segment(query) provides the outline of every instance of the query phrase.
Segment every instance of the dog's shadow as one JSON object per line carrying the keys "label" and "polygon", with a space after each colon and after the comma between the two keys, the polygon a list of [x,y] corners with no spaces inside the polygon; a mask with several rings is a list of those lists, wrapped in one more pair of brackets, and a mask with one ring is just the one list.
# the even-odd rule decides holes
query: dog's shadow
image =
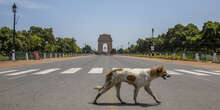
{"label": "dog's shadow", "polygon": [[[157,106],[161,104],[154,103],[156,104],[152,104],[140,103],[139,104],[129,103],[124,104],[118,103],[98,103],[93,105],[102,106],[137,106],[146,107]],[[89,103],[92,104],[94,103]]]}

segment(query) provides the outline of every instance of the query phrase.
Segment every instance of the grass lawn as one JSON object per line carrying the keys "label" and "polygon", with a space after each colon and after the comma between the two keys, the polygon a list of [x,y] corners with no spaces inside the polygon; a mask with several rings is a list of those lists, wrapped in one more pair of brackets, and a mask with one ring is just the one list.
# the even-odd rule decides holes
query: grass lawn
{"label": "grass lawn", "polygon": [[6,61],[11,59],[7,56],[4,56],[0,55],[0,61]]}

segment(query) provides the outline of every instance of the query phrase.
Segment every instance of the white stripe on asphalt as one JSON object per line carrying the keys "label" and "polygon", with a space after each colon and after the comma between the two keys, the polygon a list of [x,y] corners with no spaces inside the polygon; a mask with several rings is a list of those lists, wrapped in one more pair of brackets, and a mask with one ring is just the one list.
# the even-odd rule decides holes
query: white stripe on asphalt
{"label": "white stripe on asphalt", "polygon": [[59,68],[51,68],[53,69],[49,69],[35,73],[32,73],[36,75],[47,74],[61,69]]}
{"label": "white stripe on asphalt", "polygon": [[7,70],[9,71],[4,71],[0,72],[0,74],[3,74],[12,72],[19,71],[17,70]]}
{"label": "white stripe on asphalt", "polygon": [[220,75],[220,73],[211,72],[209,71],[199,70],[195,70],[193,71],[199,72],[211,74],[218,75]]}
{"label": "white stripe on asphalt", "polygon": [[176,69],[175,71],[186,73],[193,74],[193,75],[206,76],[210,76],[207,74],[199,73],[185,70],[181,69]]}
{"label": "white stripe on asphalt", "polygon": [[7,76],[11,76],[24,74],[31,72],[38,71],[40,69],[32,69],[24,71],[8,74],[5,75]]}
{"label": "white stripe on asphalt", "polygon": [[181,73],[179,73],[169,70],[167,70],[167,73],[173,75],[181,75]]}
{"label": "white stripe on asphalt", "polygon": [[93,68],[87,73],[92,74],[102,74],[103,72],[103,68]]}
{"label": "white stripe on asphalt", "polygon": [[60,73],[62,74],[71,74],[75,73],[80,70],[82,69],[80,68],[71,68],[63,72]]}

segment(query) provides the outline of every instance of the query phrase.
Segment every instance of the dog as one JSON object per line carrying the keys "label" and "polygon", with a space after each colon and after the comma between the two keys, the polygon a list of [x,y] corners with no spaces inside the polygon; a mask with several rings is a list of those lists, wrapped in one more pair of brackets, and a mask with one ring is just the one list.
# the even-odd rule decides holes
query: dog
{"label": "dog", "polygon": [[156,102],[156,103],[160,104],[161,103],[156,97],[153,93],[150,87],[150,83],[155,79],[161,77],[165,80],[171,76],[166,72],[166,70],[163,66],[159,66],[157,67],[151,68],[150,70],[146,71],[140,71],[138,72],[131,69],[115,69],[110,72],[106,75],[105,84],[102,86],[97,86],[93,89],[97,89],[99,92],[95,98],[96,99],[92,102],[95,104],[97,104],[97,99],[103,94],[109,90],[114,86],[115,86],[117,94],[116,96],[121,103],[122,104],[126,104],[120,97],[120,90],[121,84],[122,82],[126,82],[129,84],[134,86],[134,97],[133,97],[135,104],[139,104],[136,99],[139,91],[141,87],[144,87],[145,91],[150,95],[151,95]]}

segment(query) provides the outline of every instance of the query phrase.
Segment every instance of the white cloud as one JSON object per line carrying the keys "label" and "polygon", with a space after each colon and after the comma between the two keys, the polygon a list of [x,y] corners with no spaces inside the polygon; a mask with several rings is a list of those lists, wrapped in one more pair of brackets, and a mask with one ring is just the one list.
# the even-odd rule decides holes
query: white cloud
{"label": "white cloud", "polygon": [[0,5],[11,5],[15,2],[17,4],[18,8],[19,6],[24,8],[35,9],[47,9],[51,7],[45,4],[39,3],[32,0],[0,0]]}

